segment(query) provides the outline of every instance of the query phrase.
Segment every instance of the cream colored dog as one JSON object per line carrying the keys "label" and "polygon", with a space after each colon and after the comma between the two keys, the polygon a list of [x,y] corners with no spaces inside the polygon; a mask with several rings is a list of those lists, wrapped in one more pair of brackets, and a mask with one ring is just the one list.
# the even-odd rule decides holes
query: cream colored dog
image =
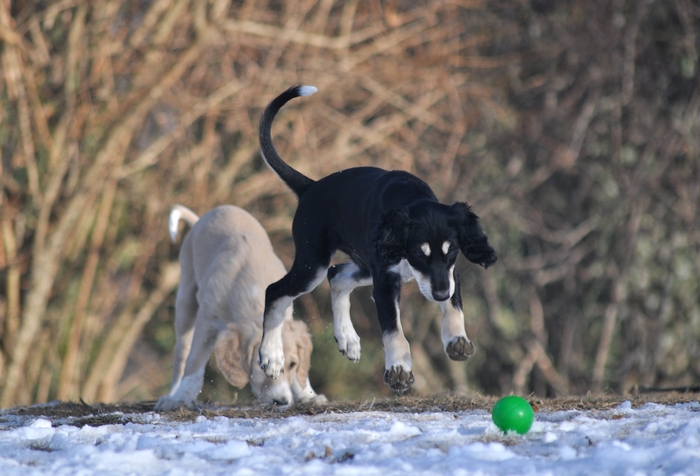
{"label": "cream colored dog", "polygon": [[233,206],[219,206],[200,218],[185,206],[175,205],[171,211],[169,225],[171,238],[175,243],[179,219],[183,219],[192,226],[183,243],[179,256],[181,273],[175,308],[176,339],[172,385],[168,395],[160,398],[154,408],[158,411],[171,411],[182,407],[193,408],[197,397],[202,388],[206,363],[214,348],[218,367],[229,383],[240,388],[250,382],[254,396],[266,403],[288,404],[314,399],[324,401],[325,397],[316,395],[308,379],[312,343],[305,324],[292,319],[290,310],[285,317],[283,336],[285,356],[284,378],[276,380],[267,378],[254,360],[261,342],[265,292],[266,286],[286,275],[285,267],[275,254],[267,234],[258,221],[244,210]]}

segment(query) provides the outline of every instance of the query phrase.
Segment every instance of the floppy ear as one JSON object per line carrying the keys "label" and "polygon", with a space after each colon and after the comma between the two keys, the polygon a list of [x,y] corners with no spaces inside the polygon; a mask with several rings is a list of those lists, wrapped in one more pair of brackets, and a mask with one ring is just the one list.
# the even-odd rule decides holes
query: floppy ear
{"label": "floppy ear", "polygon": [[410,226],[410,221],[407,210],[405,208],[389,210],[381,218],[378,225],[375,228],[372,236],[377,264],[382,268],[388,268],[397,264],[406,256],[406,243]]}
{"label": "floppy ear", "polygon": [[245,336],[246,330],[250,330],[234,324],[229,324],[228,328],[223,337],[217,344],[215,349],[215,353],[217,365],[228,382],[235,387],[242,388],[249,382],[254,351],[256,347],[252,342],[251,336]]}
{"label": "floppy ear", "polygon": [[465,203],[456,203],[450,207],[455,217],[454,225],[458,231],[460,249],[468,260],[481,266],[487,268],[497,261],[497,256],[495,251],[488,242],[487,236],[484,234],[477,215],[472,210],[470,206]]}
{"label": "floppy ear", "polygon": [[313,345],[305,323],[300,321],[293,321],[288,321],[295,342],[296,342],[299,361],[298,362],[296,371],[297,373],[297,381],[300,385],[305,386],[307,380],[311,361],[310,361],[313,348]]}

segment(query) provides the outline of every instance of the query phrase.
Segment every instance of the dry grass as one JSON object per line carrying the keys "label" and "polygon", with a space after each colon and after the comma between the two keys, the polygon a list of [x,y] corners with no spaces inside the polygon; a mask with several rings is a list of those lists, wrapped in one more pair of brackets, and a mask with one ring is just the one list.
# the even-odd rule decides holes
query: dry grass
{"label": "dry grass", "polygon": [[[489,411],[499,398],[477,394],[464,396],[446,394],[429,397],[407,396],[356,401],[333,401],[322,405],[300,404],[288,407],[279,407],[254,403],[238,404],[206,403],[195,411],[183,410],[160,415],[168,421],[193,421],[200,416],[211,418],[219,416],[230,418],[283,418],[300,415],[314,415],[359,412],[392,412],[397,413],[456,412],[480,410]],[[3,410],[0,415],[40,416],[64,423],[81,427],[85,425],[97,426],[141,421],[137,415],[153,412],[154,401],[147,402],[112,404],[92,404],[64,402],[50,405],[21,406]],[[650,402],[669,405],[680,403],[700,401],[700,393],[671,391],[640,393],[625,395],[600,394],[543,399],[532,396],[529,400],[536,412],[543,411],[549,412],[575,410],[609,410],[629,400],[634,408]]]}

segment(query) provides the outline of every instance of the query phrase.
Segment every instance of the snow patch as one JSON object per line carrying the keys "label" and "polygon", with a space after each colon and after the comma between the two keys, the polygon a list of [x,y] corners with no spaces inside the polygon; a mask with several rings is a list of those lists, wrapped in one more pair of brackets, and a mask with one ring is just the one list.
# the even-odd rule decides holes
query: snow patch
{"label": "snow patch", "polygon": [[0,414],[0,472],[3,476],[97,474],[121,475],[268,474],[319,474],[358,476],[428,475],[441,474],[468,475],[517,475],[599,474],[603,467],[608,474],[696,474],[700,463],[700,402],[671,405],[648,404],[634,409],[625,403],[611,410],[538,412],[532,430],[524,435],[504,434],[493,425],[488,411],[428,412],[420,414],[381,412],[334,413],[267,419],[251,419],[201,416],[191,423],[169,421],[166,414],[136,414],[124,419],[133,423],[82,428],[61,424],[65,420],[11,415],[7,410]]}

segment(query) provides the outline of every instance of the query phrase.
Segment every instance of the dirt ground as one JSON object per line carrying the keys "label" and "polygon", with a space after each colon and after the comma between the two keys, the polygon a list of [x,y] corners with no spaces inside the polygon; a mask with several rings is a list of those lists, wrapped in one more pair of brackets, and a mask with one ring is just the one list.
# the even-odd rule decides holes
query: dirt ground
{"label": "dirt ground", "polygon": [[[286,407],[258,404],[249,402],[242,404],[202,403],[196,411],[182,410],[163,415],[170,421],[191,421],[202,415],[208,418],[219,416],[234,418],[281,418],[305,414],[312,415],[327,413],[370,412],[457,412],[467,410],[489,410],[499,398],[475,394],[466,396],[446,394],[428,397],[405,396],[364,401],[333,401],[323,404],[302,404]],[[61,402],[44,405],[21,406],[0,410],[0,418],[9,415],[29,415],[42,416],[80,427],[85,425],[98,426],[109,424],[125,424],[136,419],[133,415],[152,412],[155,402],[120,403],[116,404],[87,404],[83,402]],[[528,398],[535,411],[591,410],[607,410],[629,400],[634,408],[649,402],[668,404],[700,401],[700,389],[693,388],[689,391],[639,392],[626,395],[603,394],[597,395],[571,396],[547,399],[532,397]]]}

